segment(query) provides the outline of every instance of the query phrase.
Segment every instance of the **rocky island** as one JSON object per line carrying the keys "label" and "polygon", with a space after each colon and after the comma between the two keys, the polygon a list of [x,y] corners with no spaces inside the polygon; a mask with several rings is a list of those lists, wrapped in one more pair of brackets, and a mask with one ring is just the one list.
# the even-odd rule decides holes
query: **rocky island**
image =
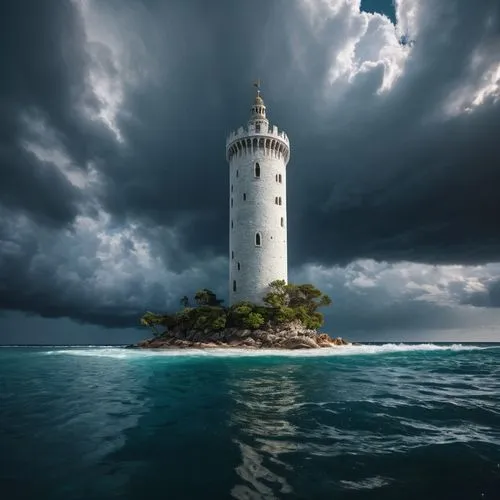
{"label": "rocky island", "polygon": [[130,348],[177,348],[239,348],[306,349],[350,345],[350,343],[339,337],[334,339],[327,334],[318,331],[323,324],[324,318],[317,308],[331,305],[331,299],[311,284],[295,285],[278,280],[271,283],[261,305],[244,301],[226,308],[210,289],[204,289],[197,292],[192,306],[188,297],[184,296],[181,300],[182,309],[174,314],[159,314],[148,312],[141,318],[141,324],[150,327],[153,332],[153,337],[130,346]]}
{"label": "rocky island", "polygon": [[226,159],[229,164],[230,231],[229,244],[229,306],[225,307],[210,289],[198,290],[192,302],[186,295],[180,300],[182,309],[172,314],[161,314],[146,312],[140,322],[153,330],[153,337],[131,346],[137,348],[213,348],[217,347],[299,349],[322,348],[350,344],[339,337],[335,339],[319,331],[325,319],[318,309],[331,304],[331,299],[311,284],[298,285],[287,283],[288,272],[287,267],[286,169],[290,156],[290,142],[286,133],[268,122],[264,101],[260,92],[260,82],[256,82],[257,93],[252,106],[250,119],[245,126],[230,133],[226,141]]}

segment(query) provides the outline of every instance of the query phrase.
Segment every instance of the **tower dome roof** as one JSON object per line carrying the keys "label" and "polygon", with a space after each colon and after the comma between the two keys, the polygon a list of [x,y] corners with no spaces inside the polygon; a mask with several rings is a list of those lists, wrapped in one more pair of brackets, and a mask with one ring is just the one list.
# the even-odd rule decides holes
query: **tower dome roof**
{"label": "tower dome roof", "polygon": [[254,101],[253,105],[252,105],[250,122],[267,122],[266,113],[266,107],[262,98],[260,94],[260,80],[254,83],[257,90]]}

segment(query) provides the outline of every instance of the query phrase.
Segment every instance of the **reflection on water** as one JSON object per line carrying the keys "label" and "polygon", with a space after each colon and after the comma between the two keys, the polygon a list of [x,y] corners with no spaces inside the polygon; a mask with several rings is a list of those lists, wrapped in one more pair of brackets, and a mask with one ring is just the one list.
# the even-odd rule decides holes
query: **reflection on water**
{"label": "reflection on water", "polygon": [[[441,473],[446,476],[467,464],[471,472],[484,475],[477,461],[479,453],[487,463],[488,474],[500,478],[500,455],[493,450],[500,450],[499,400],[500,389],[498,361],[494,358],[483,359],[480,364],[474,363],[464,355],[458,353],[443,361],[389,358],[377,360],[373,358],[355,361],[344,358],[321,364],[311,360],[300,363],[278,363],[235,369],[228,374],[228,387],[234,403],[229,422],[234,441],[240,450],[240,461],[234,470],[240,479],[231,491],[233,498],[307,498],[312,484],[319,497],[359,491],[364,494],[385,495],[392,487],[397,498],[401,475],[416,481],[413,470],[440,460],[451,465]],[[443,376],[446,366],[453,367]]]}
{"label": "reflection on water", "polygon": [[291,469],[285,462],[281,460],[279,455],[297,449],[293,440],[296,435],[296,427],[288,418],[289,414],[295,407],[301,396],[296,374],[299,368],[291,366],[275,366],[271,368],[250,369],[246,378],[230,377],[229,381],[230,393],[234,401],[234,408],[230,420],[230,426],[235,429],[233,442],[237,444],[241,453],[241,463],[234,469],[244,484],[236,484],[232,491],[232,496],[238,499],[261,498],[275,498],[273,490],[266,483],[273,485],[278,493],[285,494],[294,492],[284,476],[276,471]]}

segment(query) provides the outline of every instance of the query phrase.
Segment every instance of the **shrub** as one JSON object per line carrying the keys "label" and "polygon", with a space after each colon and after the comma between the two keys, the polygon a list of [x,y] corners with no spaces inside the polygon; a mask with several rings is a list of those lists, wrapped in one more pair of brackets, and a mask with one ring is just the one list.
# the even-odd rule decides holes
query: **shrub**
{"label": "shrub", "polygon": [[221,315],[212,322],[212,329],[215,330],[221,330],[225,328],[226,326],[227,318],[225,315]]}
{"label": "shrub", "polygon": [[194,322],[194,328],[198,330],[202,330],[208,327],[209,325],[209,319],[207,316],[201,315],[196,318],[195,324]]}
{"label": "shrub", "polygon": [[265,321],[262,315],[258,313],[252,312],[250,314],[243,319],[243,325],[247,328],[252,329],[256,329],[263,325]]}
{"label": "shrub", "polygon": [[252,311],[252,306],[244,304],[238,306],[233,309],[233,313],[240,316],[248,316]]}
{"label": "shrub", "polygon": [[270,283],[270,290],[263,299],[265,304],[274,310],[274,318],[277,323],[283,323],[298,320],[307,328],[316,329],[322,326],[324,319],[323,315],[316,310],[320,307],[331,305],[331,299],[311,284],[293,285],[295,284],[287,284],[282,280],[278,280]]}
{"label": "shrub", "polygon": [[293,308],[283,306],[283,307],[278,308],[275,315],[276,321],[279,323],[283,323],[290,322],[296,319],[296,313]]}
{"label": "shrub", "polygon": [[197,291],[194,297],[196,303],[200,306],[208,305],[209,306],[220,306],[224,300],[217,299],[216,294],[210,290],[205,288]]}

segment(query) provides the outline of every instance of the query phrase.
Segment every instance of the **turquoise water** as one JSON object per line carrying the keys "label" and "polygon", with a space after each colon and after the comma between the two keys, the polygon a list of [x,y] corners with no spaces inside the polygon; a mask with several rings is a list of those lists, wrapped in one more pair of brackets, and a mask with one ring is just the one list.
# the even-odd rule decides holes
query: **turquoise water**
{"label": "turquoise water", "polygon": [[238,499],[276,498],[305,499],[500,499],[500,345],[397,345],[389,344],[295,353],[215,351],[152,352],[93,347],[0,348],[0,498],[5,499]]}

